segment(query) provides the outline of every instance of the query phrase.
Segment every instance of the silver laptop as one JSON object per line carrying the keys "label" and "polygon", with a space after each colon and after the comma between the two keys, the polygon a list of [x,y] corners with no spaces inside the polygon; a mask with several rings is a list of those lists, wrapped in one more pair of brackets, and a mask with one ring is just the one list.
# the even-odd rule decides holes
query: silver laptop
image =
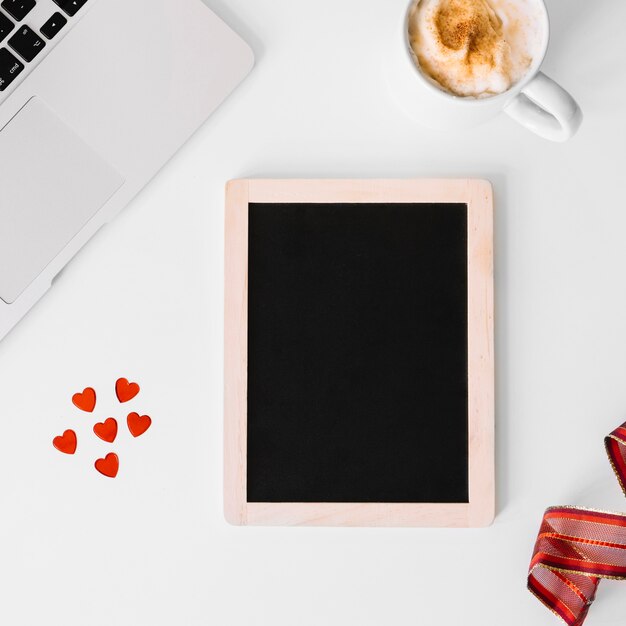
{"label": "silver laptop", "polygon": [[251,49],[199,0],[0,0],[0,340],[49,289],[54,278],[101,226],[110,220],[130,201],[249,72],[254,62]]}

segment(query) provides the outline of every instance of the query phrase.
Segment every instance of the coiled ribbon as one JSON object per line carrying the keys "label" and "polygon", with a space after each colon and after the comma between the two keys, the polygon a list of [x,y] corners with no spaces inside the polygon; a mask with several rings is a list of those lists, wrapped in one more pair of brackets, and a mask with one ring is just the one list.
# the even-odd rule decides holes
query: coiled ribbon
{"label": "coiled ribbon", "polygon": [[[581,626],[595,597],[596,591],[601,579],[626,580],[626,514],[617,514],[576,507],[552,507],[545,512],[529,569],[528,588],[542,603],[570,626]],[[605,438],[605,447],[611,464],[623,491],[626,496],[626,422]]]}

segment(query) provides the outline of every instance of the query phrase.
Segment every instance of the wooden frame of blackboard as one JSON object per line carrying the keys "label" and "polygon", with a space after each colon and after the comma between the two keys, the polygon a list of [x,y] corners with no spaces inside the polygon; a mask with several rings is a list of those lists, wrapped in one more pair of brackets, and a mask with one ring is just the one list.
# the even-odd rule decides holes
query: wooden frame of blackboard
{"label": "wooden frame of blackboard", "polygon": [[[492,188],[488,181],[473,179],[359,180],[252,180],[230,180],[226,190],[225,241],[225,339],[224,508],[226,520],[235,525],[395,526],[448,527],[480,527],[491,524],[495,513],[494,419],[494,329],[493,306],[493,211]],[[468,461],[469,503],[269,503],[248,502],[246,492],[247,464],[248,215],[249,203],[462,203],[468,206],[467,258],[468,276]]]}

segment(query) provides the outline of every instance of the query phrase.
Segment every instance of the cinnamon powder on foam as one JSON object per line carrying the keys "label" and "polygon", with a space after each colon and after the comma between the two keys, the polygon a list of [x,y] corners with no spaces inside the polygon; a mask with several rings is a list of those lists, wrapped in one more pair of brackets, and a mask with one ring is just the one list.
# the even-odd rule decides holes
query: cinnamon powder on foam
{"label": "cinnamon powder on foam", "polygon": [[494,54],[503,38],[502,22],[496,14],[486,11],[481,0],[452,0],[441,5],[435,16],[436,31],[435,35],[441,44],[453,50],[466,49],[465,63],[470,66],[474,63],[487,64],[495,68]]}
{"label": "cinnamon powder on foam", "polygon": [[[507,39],[503,22],[487,0],[421,0],[426,7],[422,14],[418,13],[419,3],[414,9],[411,20],[410,31],[412,46],[421,68],[444,88],[457,95],[479,97],[504,92],[521,77],[533,60],[526,56],[519,62],[512,61],[513,52]],[[519,24],[508,23],[509,35],[518,30]],[[428,39],[428,49],[420,45],[420,39]]]}

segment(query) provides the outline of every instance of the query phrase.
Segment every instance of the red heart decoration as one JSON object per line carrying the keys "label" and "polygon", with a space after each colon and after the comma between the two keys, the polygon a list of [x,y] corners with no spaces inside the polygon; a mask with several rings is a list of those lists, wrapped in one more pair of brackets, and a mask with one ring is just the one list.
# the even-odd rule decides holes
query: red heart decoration
{"label": "red heart decoration", "polygon": [[73,395],[72,400],[73,404],[78,408],[83,411],[91,413],[95,409],[96,403],[96,393],[94,389],[90,388],[86,388],[82,393],[77,393]]}
{"label": "red heart decoration", "polygon": [[95,465],[95,469],[103,475],[111,478],[115,478],[118,472],[119,468],[119,460],[118,456],[114,453],[108,453],[105,458],[103,458],[96,460]]}
{"label": "red heart decoration", "polygon": [[127,422],[129,430],[134,437],[138,437],[144,433],[150,428],[152,421],[150,417],[146,415],[141,416],[137,413],[133,412],[135,413],[130,413],[127,417]]}
{"label": "red heart decoration", "polygon": [[117,397],[120,403],[124,403],[129,401],[135,397],[139,393],[140,389],[139,385],[134,382],[130,382],[125,378],[121,378],[117,380],[115,387]]}
{"label": "red heart decoration", "polygon": [[117,435],[118,429],[118,425],[117,421],[113,418],[109,418],[102,422],[98,423],[94,425],[93,430],[96,435],[101,439],[112,444],[115,440]]}
{"label": "red heart decoration", "polygon": [[77,446],[77,438],[76,433],[72,430],[66,430],[62,436],[58,436],[53,439],[53,445],[56,449],[65,454],[72,455],[76,452]]}

